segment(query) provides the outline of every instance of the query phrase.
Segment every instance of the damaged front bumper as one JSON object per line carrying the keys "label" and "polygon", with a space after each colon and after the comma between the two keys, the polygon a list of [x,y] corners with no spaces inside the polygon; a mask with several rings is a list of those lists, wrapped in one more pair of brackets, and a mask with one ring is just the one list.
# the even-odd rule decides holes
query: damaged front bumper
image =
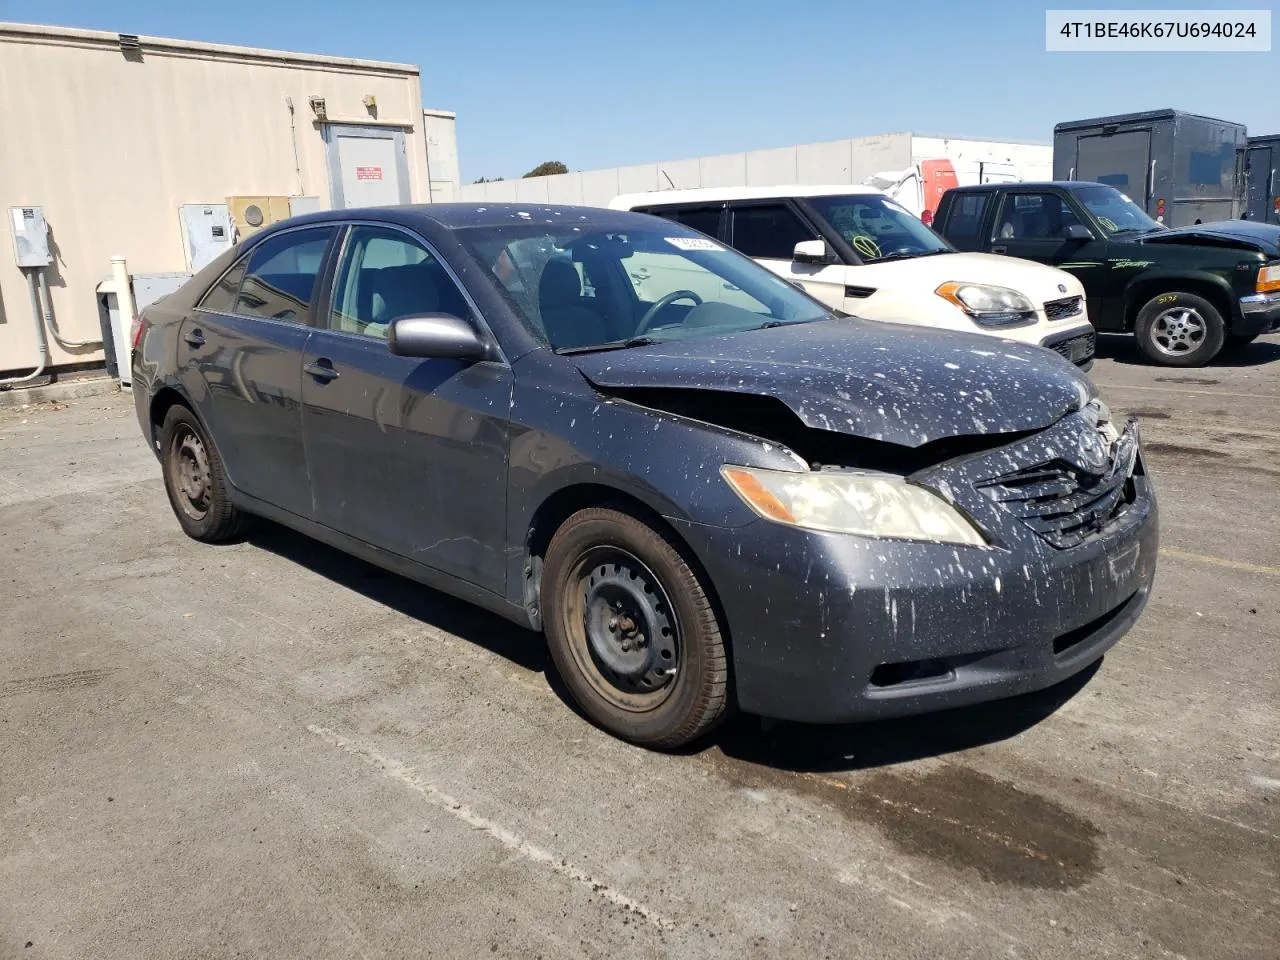
{"label": "damaged front bumper", "polygon": [[761,520],[741,529],[675,522],[708,570],[728,622],[739,705],[748,712],[781,719],[829,723],[915,714],[1001,698],[1052,686],[1095,662],[1132,627],[1146,604],[1154,577],[1158,544],[1157,504],[1139,453],[1133,456],[1128,503],[1113,520],[1078,544],[1065,549],[1053,546],[1038,530],[977,490],[979,478],[1059,453],[1064,430],[1052,430],[1021,445],[935,471],[935,482],[957,492],[955,502],[995,537],[989,549],[811,533]]}

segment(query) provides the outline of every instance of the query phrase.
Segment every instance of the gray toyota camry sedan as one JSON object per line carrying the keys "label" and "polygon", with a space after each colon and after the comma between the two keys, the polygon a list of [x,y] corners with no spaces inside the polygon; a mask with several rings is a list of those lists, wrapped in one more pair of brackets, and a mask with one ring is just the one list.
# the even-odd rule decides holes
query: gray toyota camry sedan
{"label": "gray toyota camry sedan", "polygon": [[984,337],[838,316],[752,261],[685,227],[648,216],[586,208],[455,204],[325,212],[283,222],[254,235],[141,316],[133,339],[133,390],[142,431],[160,459],[172,510],[188,535],[211,543],[243,536],[256,518],[267,518],[545,634],[558,672],[585,714],[618,737],[667,749],[701,736],[733,707],[770,717],[832,723],[929,711],[1046,688],[1096,661],[1134,624],[1149,596],[1157,555],[1157,510],[1135,423],[1115,423],[1087,378],[1053,352]]}

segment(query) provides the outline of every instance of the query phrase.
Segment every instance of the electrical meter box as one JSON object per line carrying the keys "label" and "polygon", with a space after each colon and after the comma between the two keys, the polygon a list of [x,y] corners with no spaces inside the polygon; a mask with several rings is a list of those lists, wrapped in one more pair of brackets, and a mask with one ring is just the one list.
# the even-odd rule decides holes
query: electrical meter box
{"label": "electrical meter box", "polygon": [[37,206],[13,207],[9,210],[9,222],[18,267],[45,267],[53,262],[48,243],[48,227],[41,207]]}
{"label": "electrical meter box", "polygon": [[197,272],[234,244],[234,232],[229,209],[225,203],[185,204],[179,208],[182,235],[188,270],[192,273]]}

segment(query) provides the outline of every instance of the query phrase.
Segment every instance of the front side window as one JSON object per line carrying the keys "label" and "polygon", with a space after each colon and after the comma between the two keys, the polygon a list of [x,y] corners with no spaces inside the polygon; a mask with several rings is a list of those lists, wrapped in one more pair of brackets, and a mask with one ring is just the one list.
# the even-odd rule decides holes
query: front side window
{"label": "front side window", "polygon": [[328,242],[334,231],[330,226],[288,232],[271,237],[257,245],[249,256],[246,270],[232,309],[237,315],[302,323],[306,323]]}
{"label": "front side window", "polygon": [[796,243],[817,239],[815,233],[807,226],[784,204],[769,204],[738,207],[732,210],[732,235],[734,248],[753,258],[792,260]]}
{"label": "front side window", "polygon": [[779,277],[714,241],[674,224],[621,231],[605,230],[585,224],[557,226],[536,224],[467,228],[457,232],[460,239],[490,272],[489,278],[532,332],[556,350],[590,349],[657,340],[689,339],[827,318],[826,309]]}
{"label": "front side window", "polygon": [[466,318],[469,312],[462,295],[437,259],[420,243],[408,235],[392,229],[367,226],[353,226],[336,274],[337,280],[328,323],[331,330],[382,339],[386,339],[391,321],[404,316],[444,313]]}
{"label": "front side window", "polygon": [[1161,225],[1148,216],[1144,210],[1123,193],[1111,187],[1100,185],[1079,188],[1075,192],[1078,199],[1098,221],[1108,236],[1133,235],[1153,232],[1162,229]]}
{"label": "front side window", "polygon": [[1079,219],[1065,199],[1057,193],[1012,193],[1006,199],[1000,216],[997,236],[1001,239],[1034,240],[1050,240],[1064,238],[1067,227],[1079,224]]}
{"label": "front side window", "polygon": [[883,195],[874,193],[839,196],[818,196],[807,198],[808,205],[839,234],[865,264],[952,252],[952,247],[907,210]]}

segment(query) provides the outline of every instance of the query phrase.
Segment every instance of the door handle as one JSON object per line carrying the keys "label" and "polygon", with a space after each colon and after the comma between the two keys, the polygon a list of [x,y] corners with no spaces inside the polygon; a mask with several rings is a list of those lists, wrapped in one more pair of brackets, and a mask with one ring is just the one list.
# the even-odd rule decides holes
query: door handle
{"label": "door handle", "polygon": [[205,345],[206,340],[199,329],[193,329],[185,334],[183,338],[186,343],[192,348],[197,349]]}
{"label": "door handle", "polygon": [[337,378],[339,374],[333,367],[332,362],[326,358],[320,358],[303,365],[303,371],[321,382],[328,382]]}
{"label": "door handle", "polygon": [[992,253],[1001,254],[1005,253],[1007,250],[1007,245],[996,245],[991,248]]}

